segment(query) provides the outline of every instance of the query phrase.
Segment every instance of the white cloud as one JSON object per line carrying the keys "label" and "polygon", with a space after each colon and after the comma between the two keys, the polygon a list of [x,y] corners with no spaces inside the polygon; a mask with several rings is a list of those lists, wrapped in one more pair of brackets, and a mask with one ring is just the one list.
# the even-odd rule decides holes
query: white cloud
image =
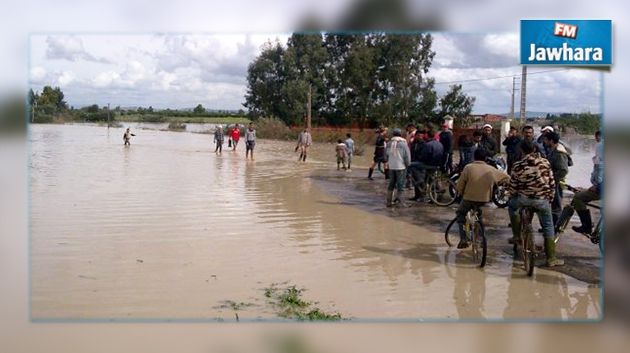
{"label": "white cloud", "polygon": [[110,63],[110,61],[104,58],[96,57],[85,50],[81,38],[74,36],[48,36],[46,40],[47,45],[46,56],[49,59],[53,59],[67,60],[73,62],[80,60],[83,60],[102,63]]}
{"label": "white cloud", "polygon": [[30,79],[31,83],[37,84],[44,83],[47,77],[47,71],[43,67],[37,66],[30,69]]}
{"label": "white cloud", "polygon": [[519,56],[519,37],[517,33],[508,33],[506,34],[490,34],[486,35],[483,39],[483,45],[490,54],[502,56],[513,59],[515,63],[518,62]]}
{"label": "white cloud", "polygon": [[93,85],[96,87],[102,88],[120,85],[121,81],[120,76],[117,72],[113,71],[108,71],[98,74],[92,81]]}
{"label": "white cloud", "polygon": [[71,83],[75,80],[75,75],[73,72],[69,71],[63,71],[58,77],[56,81],[58,85],[62,87],[66,86]]}

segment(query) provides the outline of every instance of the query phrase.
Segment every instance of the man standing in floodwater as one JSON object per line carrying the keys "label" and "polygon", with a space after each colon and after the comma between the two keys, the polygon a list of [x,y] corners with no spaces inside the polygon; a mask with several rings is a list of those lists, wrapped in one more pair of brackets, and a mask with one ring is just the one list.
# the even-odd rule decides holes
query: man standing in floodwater
{"label": "man standing in floodwater", "polygon": [[215,154],[216,153],[222,154],[222,145],[224,141],[224,136],[223,127],[220,125],[218,125],[215,130],[214,137],[214,142],[216,146],[215,150]]}
{"label": "man standing in floodwater", "polygon": [[253,123],[250,122],[245,134],[246,142],[245,140],[246,146],[246,160],[248,156],[248,154],[251,154],[251,160],[255,159],[254,158],[254,149],[256,141],[256,131],[253,126]]}
{"label": "man standing in floodwater", "polygon": [[381,163],[385,165],[385,178],[388,179],[387,160],[386,148],[387,138],[387,127],[382,127],[377,130],[377,136],[375,144],[375,148],[373,162],[369,169],[368,176],[368,180],[373,180],[372,176],[374,171],[374,168]]}
{"label": "man standing in floodwater", "polygon": [[126,146],[130,146],[130,140],[131,136],[135,136],[135,134],[133,134],[130,132],[130,128],[127,128],[123,136],[124,144]]}
{"label": "man standing in floodwater", "polygon": [[337,144],[335,149],[336,153],[337,161],[337,170],[340,170],[340,168],[343,164],[343,170],[347,170],[346,166],[346,162],[348,157],[348,149],[345,143],[340,139],[338,139]]}
{"label": "man standing in floodwater", "polygon": [[238,122],[234,127],[231,132],[231,138],[233,147],[233,151],[235,151],[239,140],[240,138],[240,128]]}
{"label": "man standing in floodwater", "polygon": [[[392,207],[394,202],[400,203],[401,206],[404,206],[402,197],[403,189],[406,178],[406,171],[411,162],[410,157],[410,151],[406,140],[401,136],[403,132],[399,129],[393,129],[393,136],[387,147],[387,158],[389,165],[389,181],[387,191],[386,207]],[[395,200],[394,198],[394,189],[398,190]]]}
{"label": "man standing in floodwater", "polygon": [[345,134],[347,138],[344,142],[347,148],[347,169],[346,171],[350,172],[351,170],[351,166],[352,158],[354,151],[354,142],[352,138],[350,133]]}
{"label": "man standing in floodwater", "polygon": [[296,153],[299,149],[300,151],[300,155],[297,161],[301,161],[305,162],[306,160],[308,149],[312,144],[312,138],[308,128],[305,128],[300,134],[298,137],[297,145],[295,149]]}

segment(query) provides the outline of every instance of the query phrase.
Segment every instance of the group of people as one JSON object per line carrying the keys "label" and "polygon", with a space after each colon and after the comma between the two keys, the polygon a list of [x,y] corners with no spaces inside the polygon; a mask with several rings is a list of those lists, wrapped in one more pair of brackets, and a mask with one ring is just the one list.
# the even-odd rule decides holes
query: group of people
{"label": "group of people", "polygon": [[395,203],[404,204],[401,196],[405,185],[413,186],[415,195],[409,199],[418,202],[422,197],[422,191],[427,171],[435,170],[439,168],[452,169],[453,133],[449,128],[448,124],[443,124],[441,132],[437,133],[431,123],[418,128],[414,123],[407,124],[405,137],[402,136],[402,131],[396,128],[392,132],[392,139],[387,141],[387,128],[380,128],[377,132],[376,143],[373,162],[368,171],[368,179],[373,180],[374,168],[380,163],[384,164],[385,176],[389,181],[387,191],[387,206],[392,207]]}
{"label": "group of people", "polygon": [[[254,148],[256,144],[256,132],[253,123],[249,123],[244,135],[245,137],[246,155],[246,159],[249,158],[254,159]],[[228,147],[232,147],[232,151],[235,151],[240,140],[241,136],[241,130],[238,123],[228,131]],[[215,149],[215,153],[220,154],[222,153],[222,148],[225,138],[225,134],[222,125],[218,125],[215,130],[214,137]]]}
{"label": "group of people", "polygon": [[[538,215],[544,240],[546,265],[550,267],[563,265],[563,261],[556,256],[555,241],[556,225],[563,211],[562,204],[563,185],[573,163],[570,148],[560,140],[559,134],[550,126],[544,126],[538,139],[534,140],[534,129],[529,125],[522,127],[520,137],[516,128],[511,128],[508,137],[502,142],[506,148],[508,173],[504,172],[487,163],[498,153],[498,143],[492,135],[492,126],[486,123],[481,131],[477,130],[470,136],[459,137],[459,144],[461,173],[456,188],[462,199],[456,212],[460,236],[459,250],[469,247],[464,225],[467,212],[473,208],[479,208],[490,201],[495,184],[505,185],[509,196],[508,210],[512,232],[510,243],[520,242],[520,221],[519,210],[523,207],[529,207]],[[421,186],[427,171],[442,168],[449,170],[452,166],[452,148],[453,134],[445,123],[438,135],[430,125],[425,125],[420,132],[414,124],[408,124],[405,138],[400,129],[393,129],[391,139],[387,140],[387,129],[378,129],[373,162],[368,172],[368,177],[371,181],[374,169],[378,163],[385,163],[386,177],[389,181],[387,187],[386,206],[391,207],[396,203],[402,203],[401,197],[405,183],[409,178],[413,181],[414,195],[410,200],[418,201],[421,197]],[[597,142],[590,187],[575,194],[570,206],[564,209],[576,210],[582,225],[572,229],[577,232],[587,234],[592,233],[593,223],[586,203],[601,198],[603,179],[603,143],[599,130],[595,136]]]}

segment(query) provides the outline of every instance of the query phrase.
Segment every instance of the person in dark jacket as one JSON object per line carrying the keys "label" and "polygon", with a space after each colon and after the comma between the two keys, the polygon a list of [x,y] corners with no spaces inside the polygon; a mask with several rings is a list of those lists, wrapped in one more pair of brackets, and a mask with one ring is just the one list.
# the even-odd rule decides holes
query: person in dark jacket
{"label": "person in dark jacket", "polygon": [[458,139],[459,161],[459,169],[462,170],[468,163],[472,162],[474,149],[473,148],[473,141],[471,136],[466,134],[462,134]]}
{"label": "person in dark jacket", "polygon": [[449,128],[448,122],[442,125],[442,130],[439,135],[439,140],[443,147],[444,155],[444,159],[443,164],[444,168],[448,171],[452,170],[452,165],[453,143],[453,132]]}
{"label": "person in dark jacket", "polygon": [[420,157],[425,144],[423,136],[424,132],[416,133],[409,146],[410,147],[411,163],[408,169],[408,175],[410,176],[410,180],[413,181],[414,191],[414,196],[408,200],[417,201],[421,199],[422,193],[421,189],[422,185],[419,174]]}
{"label": "person in dark jacket", "polygon": [[481,142],[481,147],[486,150],[487,155],[488,159],[494,157],[498,152],[498,146],[497,142],[492,135],[492,127],[490,124],[486,124],[483,126]]}
{"label": "person in dark jacket", "polygon": [[546,158],[549,160],[555,183],[555,194],[551,204],[553,221],[554,225],[557,224],[558,219],[562,211],[561,194],[561,182],[563,182],[568,173],[568,155],[563,145],[559,144],[559,135],[554,132],[548,132],[544,134],[543,143],[549,152]]}
{"label": "person in dark jacket", "polygon": [[521,140],[521,139],[517,134],[517,130],[515,127],[511,127],[509,131],[508,135],[502,144],[506,147],[505,150],[507,154],[507,171],[510,175],[512,165],[515,161],[516,156],[517,152],[517,147]]}
{"label": "person in dark jacket", "polygon": [[[416,164],[414,164],[412,173],[414,180],[414,191],[419,190],[424,183],[427,169],[431,169],[432,170],[440,168],[443,162],[444,151],[441,143],[436,140],[433,131],[429,130],[426,134],[427,140],[422,145]],[[413,196],[417,200],[421,196],[417,193]]]}

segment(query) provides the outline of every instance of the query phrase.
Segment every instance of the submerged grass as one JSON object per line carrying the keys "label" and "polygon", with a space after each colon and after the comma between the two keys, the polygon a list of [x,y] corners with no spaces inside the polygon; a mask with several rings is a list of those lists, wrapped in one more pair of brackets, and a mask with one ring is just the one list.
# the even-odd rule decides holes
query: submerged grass
{"label": "submerged grass", "polygon": [[302,298],[303,289],[298,288],[294,285],[281,288],[276,284],[273,284],[269,287],[264,289],[264,295],[268,298],[271,305],[275,308],[276,312],[279,317],[301,321],[337,321],[342,319],[341,314],[337,312],[333,313],[327,313],[314,305],[317,303],[306,301]]}

